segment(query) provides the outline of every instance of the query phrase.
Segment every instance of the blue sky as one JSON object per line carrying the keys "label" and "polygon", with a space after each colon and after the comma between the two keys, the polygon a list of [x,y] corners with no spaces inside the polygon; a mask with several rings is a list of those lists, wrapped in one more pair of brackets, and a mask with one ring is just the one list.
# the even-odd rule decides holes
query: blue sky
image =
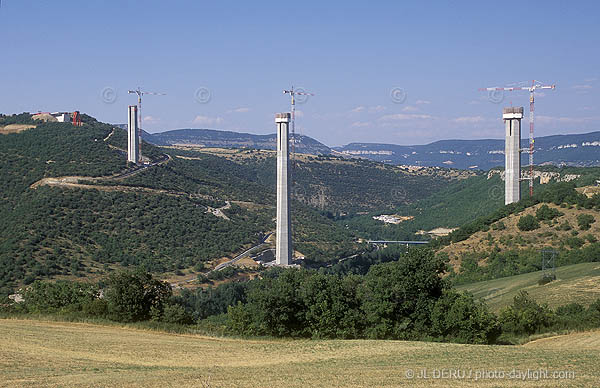
{"label": "blue sky", "polygon": [[[164,92],[166,96],[146,96],[143,101],[144,130],[155,132],[179,128],[210,128],[273,134],[275,113],[289,110],[289,98],[281,92],[293,84],[317,94],[298,107],[297,129],[331,146],[357,141],[418,144],[449,138],[502,138],[501,108],[511,104],[528,106],[528,92],[507,93],[502,103],[491,103],[479,87],[500,86],[535,79],[557,84],[557,89],[540,94],[536,101],[536,134],[581,133],[600,129],[600,2],[530,1],[526,2],[320,1],[145,1],[111,0],[64,1],[2,0],[0,15],[0,112],[80,110],[107,122],[126,123],[127,106],[136,102],[127,90],[139,86],[148,91]],[[210,91],[210,99],[206,101],[198,89]],[[404,92],[392,96],[395,87]]]}

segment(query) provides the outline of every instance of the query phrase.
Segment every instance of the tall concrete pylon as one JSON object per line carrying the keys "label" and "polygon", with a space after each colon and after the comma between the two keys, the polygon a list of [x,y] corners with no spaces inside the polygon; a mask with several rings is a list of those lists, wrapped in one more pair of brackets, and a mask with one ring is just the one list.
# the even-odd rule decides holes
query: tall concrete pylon
{"label": "tall concrete pylon", "polygon": [[521,120],[523,117],[523,107],[508,107],[503,109],[503,118],[505,126],[505,205],[512,203],[517,202],[521,199],[520,187],[521,165]]}
{"label": "tall concrete pylon", "polygon": [[128,161],[134,163],[139,164],[140,160],[139,153],[139,147],[138,124],[138,110],[136,105],[130,105],[128,108]]}
{"label": "tall concrete pylon", "polygon": [[290,209],[289,205],[290,197],[290,190],[288,184],[290,174],[289,151],[289,125],[291,118],[291,113],[279,113],[275,115],[275,120],[277,127],[277,210],[276,233],[276,265],[286,266],[291,264],[292,260],[292,247],[291,224]]}

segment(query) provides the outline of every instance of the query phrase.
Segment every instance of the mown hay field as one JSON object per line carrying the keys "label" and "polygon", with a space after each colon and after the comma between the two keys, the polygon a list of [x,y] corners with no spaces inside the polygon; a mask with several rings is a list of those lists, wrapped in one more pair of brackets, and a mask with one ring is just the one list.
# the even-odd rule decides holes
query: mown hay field
{"label": "mown hay field", "polygon": [[[194,335],[183,335],[104,325],[17,319],[0,319],[0,386],[7,387],[310,387],[539,387],[597,387],[600,382],[600,332],[589,332],[538,340],[523,346],[483,346],[400,341],[332,340],[278,340],[217,338]],[[527,378],[517,380],[516,373],[521,371]],[[420,378],[424,369],[428,378]],[[549,373],[546,379],[540,369]]]}

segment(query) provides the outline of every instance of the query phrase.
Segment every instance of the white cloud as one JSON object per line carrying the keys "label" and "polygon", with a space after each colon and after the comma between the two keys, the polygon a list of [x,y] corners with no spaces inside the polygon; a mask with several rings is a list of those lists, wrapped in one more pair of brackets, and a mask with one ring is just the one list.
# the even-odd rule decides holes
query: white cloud
{"label": "white cloud", "polygon": [[379,121],[395,121],[416,120],[428,120],[433,119],[433,116],[425,114],[408,114],[401,113],[397,114],[385,115],[380,118]]}
{"label": "white cloud", "polygon": [[374,106],[358,106],[354,108],[349,112],[354,113],[358,113],[367,111],[369,113],[378,113],[386,110],[386,107],[381,105],[378,105]]}
{"label": "white cloud", "polygon": [[402,108],[402,111],[405,112],[411,112],[418,111],[418,108],[413,106],[406,106]]}
{"label": "white cloud", "polygon": [[588,78],[583,81],[587,82],[593,82],[598,81],[598,78],[596,77],[591,77],[593,78]]}
{"label": "white cloud", "polygon": [[459,117],[452,120],[453,122],[460,123],[465,124],[463,123],[468,123],[472,124],[484,122],[485,118],[481,116],[462,116],[464,117]]}
{"label": "white cloud", "polygon": [[366,127],[371,125],[371,123],[367,122],[362,122],[358,121],[351,124],[351,127],[358,127],[358,128],[362,127]]}
{"label": "white cloud", "polygon": [[207,125],[211,125],[220,124],[224,121],[222,117],[211,117],[199,115],[194,118],[193,123],[194,124]]}
{"label": "white cloud", "polygon": [[431,102],[427,100],[418,100],[414,103],[418,105],[425,104],[430,104]]}
{"label": "white cloud", "polygon": [[589,90],[593,88],[592,85],[586,84],[582,84],[578,85],[574,85],[572,88],[576,90],[584,91],[585,90]]}
{"label": "white cloud", "polygon": [[152,116],[146,116],[143,118],[143,122],[146,123],[150,124],[154,124],[160,121],[160,119]]}
{"label": "white cloud", "polygon": [[580,117],[557,117],[551,116],[539,115],[535,116],[535,120],[542,123],[546,123],[550,124],[552,123],[575,124],[580,124],[589,122],[600,121],[600,117],[596,116]]}
{"label": "white cloud", "polygon": [[376,113],[381,112],[387,109],[385,107],[381,105],[378,105],[376,106],[369,107],[369,113]]}
{"label": "white cloud", "polygon": [[250,108],[246,107],[241,107],[237,108],[227,111],[227,113],[245,113],[250,111]]}

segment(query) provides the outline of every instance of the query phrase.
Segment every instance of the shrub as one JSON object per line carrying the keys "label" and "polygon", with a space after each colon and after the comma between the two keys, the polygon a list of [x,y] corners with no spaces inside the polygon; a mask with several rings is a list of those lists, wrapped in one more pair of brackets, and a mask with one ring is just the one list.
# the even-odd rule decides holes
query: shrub
{"label": "shrub", "polygon": [[533,216],[531,215],[521,216],[517,224],[517,227],[522,231],[531,231],[539,228],[539,223],[537,219]]}
{"label": "shrub", "polygon": [[591,215],[587,214],[579,214],[577,217],[578,225],[580,230],[589,230],[591,226],[591,224],[595,222],[595,218]]}
{"label": "shrub", "polygon": [[516,334],[525,334],[530,335],[540,331],[545,328],[549,327],[552,323],[553,315],[552,311],[545,305],[539,305],[535,300],[531,299],[526,291],[521,291],[518,295],[514,297],[513,304],[501,311],[499,319],[503,332],[508,332]]}
{"label": "shrub", "polygon": [[557,230],[563,231],[567,231],[572,229],[571,225],[567,222],[569,221],[565,221],[557,227]]}
{"label": "shrub", "polygon": [[562,213],[556,209],[552,208],[551,208],[547,205],[545,204],[538,208],[536,212],[536,216],[537,220],[542,221],[546,220],[547,221],[553,220],[555,218],[563,215],[563,213]]}
{"label": "shrub", "polygon": [[187,312],[183,306],[173,303],[167,303],[163,308],[162,314],[160,314],[159,319],[162,322],[176,324],[189,324],[193,322],[192,316]]}
{"label": "shrub", "polygon": [[440,339],[455,342],[484,344],[494,343],[500,332],[500,328],[496,316],[488,311],[487,305],[474,300],[472,295],[459,293],[452,291],[446,291],[442,297],[438,300],[433,308],[431,316],[432,326],[432,335]]}
{"label": "shrub", "polygon": [[83,314],[94,317],[106,317],[108,310],[108,304],[106,300],[102,298],[94,299],[89,301],[83,305]]}
{"label": "shrub", "polygon": [[492,229],[497,230],[505,230],[506,228],[506,227],[503,221],[498,221],[492,225]]}
{"label": "shrub", "polygon": [[556,275],[551,275],[547,274],[543,276],[538,281],[538,285],[544,285],[556,280]]}
{"label": "shrub", "polygon": [[574,248],[579,248],[584,245],[585,241],[583,239],[576,237],[569,237],[565,239],[565,242],[569,247]]}
{"label": "shrub", "polygon": [[582,305],[576,303],[566,304],[568,305],[559,306],[556,310],[556,314],[559,316],[563,316],[570,317],[578,315],[584,313],[585,309]]}

